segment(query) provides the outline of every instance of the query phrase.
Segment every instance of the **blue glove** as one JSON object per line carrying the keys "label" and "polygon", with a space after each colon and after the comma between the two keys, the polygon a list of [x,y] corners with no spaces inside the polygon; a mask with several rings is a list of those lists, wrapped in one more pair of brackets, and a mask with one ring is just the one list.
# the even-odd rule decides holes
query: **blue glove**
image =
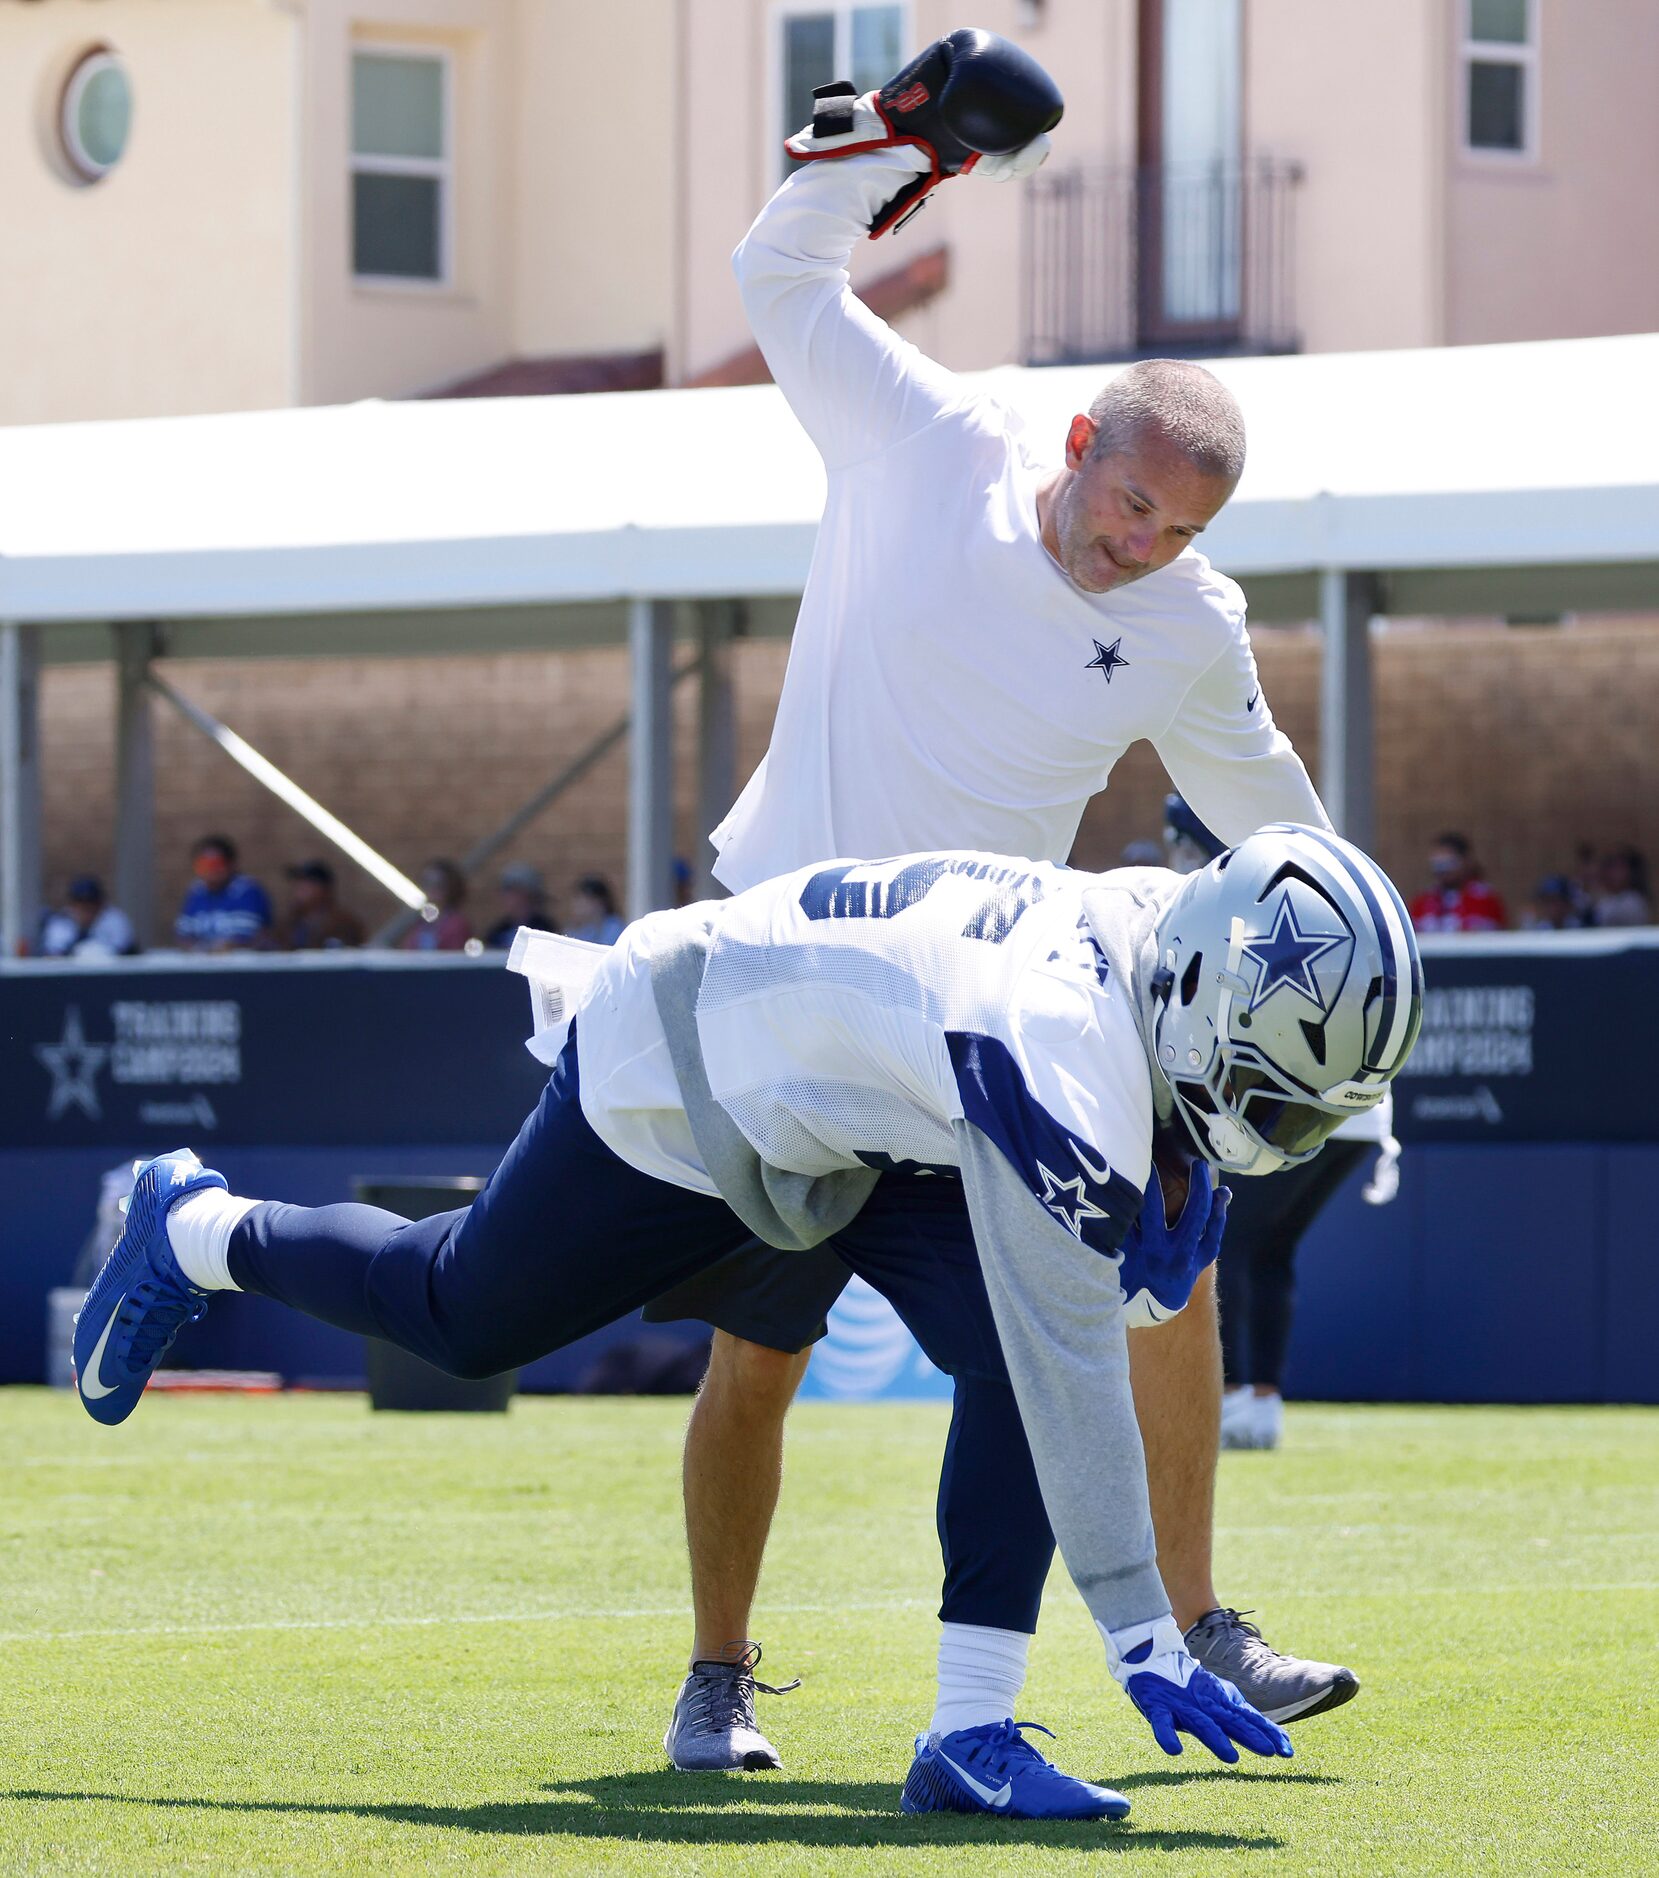
{"label": "blue glove", "polygon": [[1258,1755],[1290,1758],[1294,1752],[1287,1734],[1246,1702],[1234,1685],[1203,1668],[1186,1652],[1182,1635],[1172,1617],[1104,1633],[1113,1674],[1150,1725],[1160,1747],[1171,1756],[1184,1752],[1179,1733],[1189,1734],[1225,1763],[1236,1763],[1240,1757],[1235,1742]]}
{"label": "blue glove", "polygon": [[1127,1321],[1132,1327],[1162,1322],[1184,1308],[1201,1273],[1217,1258],[1231,1191],[1215,1186],[1208,1163],[1199,1160],[1192,1166],[1188,1195],[1176,1225],[1171,1229],[1166,1221],[1161,1179],[1154,1166],[1136,1225],[1125,1241],[1118,1275],[1127,1303]]}

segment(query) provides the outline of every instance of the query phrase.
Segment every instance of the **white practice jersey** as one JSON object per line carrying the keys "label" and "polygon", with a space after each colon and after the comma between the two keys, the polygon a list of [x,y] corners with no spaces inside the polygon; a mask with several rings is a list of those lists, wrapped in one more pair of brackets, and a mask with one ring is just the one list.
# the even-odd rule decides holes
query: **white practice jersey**
{"label": "white practice jersey", "polygon": [[1274,820],[1329,825],[1300,760],[1274,722],[1255,671],[1241,591],[1194,550],[1113,594],[1088,595],[1072,584],[1041,542],[1035,494],[1048,469],[1015,416],[903,342],[852,294],[845,265],[876,209],[918,164],[916,152],[903,148],[803,166],[765,207],[734,258],[745,308],[772,373],[827,464],[828,495],[768,754],[713,839],[719,880],[737,891],[824,856],[897,854],[965,845],[1064,862],[1086,805],[1132,742],[1149,739],[1192,808],[1229,843]]}
{"label": "white practice jersey", "polygon": [[811,1176],[854,1167],[958,1166],[961,1120],[995,1144],[1043,1212],[1100,1253],[1116,1253],[1149,1177],[1153,1111],[1149,1068],[1127,988],[1113,981],[1082,914],[1082,892],[1103,878],[970,851],[870,862],[836,862],[805,868],[714,906],[655,914],[632,925],[598,971],[577,1013],[583,1109],[596,1134],[641,1172],[703,1192],[716,1192],[691,1139],[650,982],[651,953],[687,914],[717,919],[697,1009],[698,1038],[711,1093],[768,1165]]}
{"label": "white practice jersey", "polygon": [[708,1092],[762,1166],[814,1180],[848,1170],[915,1165],[959,1173],[990,1304],[1047,1507],[1069,1569],[1102,1630],[1160,1617],[1168,1603],[1158,1574],[1123,1331],[1181,1308],[1194,1276],[1159,1275],[1133,1228],[1151,1172],[1152,1075],[1131,981],[1159,911],[1180,880],[1162,869],[1095,876],[973,851],[815,864],[722,901],[656,914],[629,927],[577,1000],[574,1021],[582,1110],[601,1141],[641,1172],[699,1191],[716,1192],[684,1111],[652,976],[653,955],[669,976],[694,942],[704,947],[694,1016],[673,1018],[682,1050],[690,1022]]}

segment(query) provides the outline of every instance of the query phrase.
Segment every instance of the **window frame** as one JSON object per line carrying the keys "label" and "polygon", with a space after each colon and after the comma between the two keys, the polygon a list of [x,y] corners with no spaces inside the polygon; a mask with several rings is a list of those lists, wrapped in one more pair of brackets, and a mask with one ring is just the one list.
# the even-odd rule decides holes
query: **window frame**
{"label": "window frame", "polygon": [[[846,72],[850,77],[852,66],[852,15],[865,7],[896,6],[900,16],[900,62],[908,57],[901,48],[912,43],[913,0],[776,0],[771,10],[767,39],[767,110],[768,138],[781,123],[785,96],[784,22],[791,17],[829,13],[833,19],[833,53],[831,78]],[[766,166],[771,188],[779,187],[794,168],[779,138]]]}
{"label": "window frame", "polygon": [[[131,136],[131,117],[135,115],[133,83],[127,62],[113,46],[101,43],[86,47],[76,59],[64,81],[57,111],[57,139],[62,156],[76,180],[87,185],[103,182],[125,159]],[[74,122],[82,99],[94,79],[107,69],[119,72],[126,86],[129,105],[128,137],[117,156],[106,164],[92,157],[83,144]]]}
{"label": "window frame", "polygon": [[[1473,0],[1458,0],[1460,19],[1458,72],[1459,84],[1458,110],[1460,155],[1468,162],[1501,166],[1532,166],[1540,161],[1540,45],[1541,13],[1540,0],[1526,0],[1526,39],[1520,44],[1472,38]],[[1470,117],[1471,66],[1476,63],[1516,66],[1521,74],[1522,147],[1514,150],[1472,144]]]}
{"label": "window frame", "polygon": [[355,201],[350,215],[351,251],[347,265],[353,286],[426,295],[455,288],[455,55],[449,47],[414,42],[353,38],[350,42],[348,60],[352,81],[356,59],[361,55],[426,60],[440,67],[440,140],[444,155],[438,159],[364,155],[355,149],[355,132],[350,120],[355,83],[348,83],[348,186],[361,174],[427,177],[438,182],[438,273],[433,277],[359,273],[355,264]]}

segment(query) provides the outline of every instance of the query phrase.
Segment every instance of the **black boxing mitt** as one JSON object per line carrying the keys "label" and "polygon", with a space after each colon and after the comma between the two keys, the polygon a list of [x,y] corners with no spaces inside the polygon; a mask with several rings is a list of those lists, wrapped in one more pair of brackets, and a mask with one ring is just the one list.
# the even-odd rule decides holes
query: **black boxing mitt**
{"label": "black boxing mitt", "polygon": [[814,90],[814,122],[786,142],[790,156],[804,162],[905,145],[921,150],[930,166],[897,191],[872,220],[870,235],[874,239],[903,223],[940,182],[970,171],[1002,181],[1030,173],[1047,157],[1048,133],[1062,118],[1064,101],[1052,79],[1026,52],[997,35],[977,29],[959,29],[934,42],[877,91],[858,98],[845,80]]}

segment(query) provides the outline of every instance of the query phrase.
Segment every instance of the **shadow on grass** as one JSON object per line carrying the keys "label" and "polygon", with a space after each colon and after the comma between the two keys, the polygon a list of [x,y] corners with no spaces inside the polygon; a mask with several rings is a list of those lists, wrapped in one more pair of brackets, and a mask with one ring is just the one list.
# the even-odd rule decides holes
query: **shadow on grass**
{"label": "shadow on grass", "polygon": [[1242,1760],[1237,1768],[1200,1764],[1184,1767],[1180,1766],[1114,1777],[1109,1775],[1093,1776],[1099,1783],[1129,1794],[1144,1788],[1174,1787],[1198,1784],[1235,1782],[1245,1779],[1285,1785],[1319,1785],[1340,1786],[1346,1784],[1342,1776],[1298,1770],[1287,1770]]}
{"label": "shadow on grass", "polygon": [[[0,1796],[18,1802],[94,1803],[249,1814],[352,1817],[486,1835],[553,1835],[675,1844],[759,1845],[776,1843],[857,1847],[999,1843],[1016,1836],[1022,1844],[1075,1846],[1084,1839],[1095,1851],[1279,1850],[1284,1842],[1268,1833],[1143,1827],[1134,1822],[1038,1822],[939,1814],[909,1817],[897,1812],[897,1788],[890,1782],[773,1779],[767,1775],[696,1779],[663,1770],[545,1784],[542,1798],[445,1805],[410,1802],[278,1801],[144,1796],[96,1791],[14,1789]],[[1225,1779],[1223,1772],[1172,1772],[1128,1777],[1118,1783],[1124,1789],[1191,1779]],[[1256,1780],[1320,1780],[1322,1776],[1262,1774]]]}

